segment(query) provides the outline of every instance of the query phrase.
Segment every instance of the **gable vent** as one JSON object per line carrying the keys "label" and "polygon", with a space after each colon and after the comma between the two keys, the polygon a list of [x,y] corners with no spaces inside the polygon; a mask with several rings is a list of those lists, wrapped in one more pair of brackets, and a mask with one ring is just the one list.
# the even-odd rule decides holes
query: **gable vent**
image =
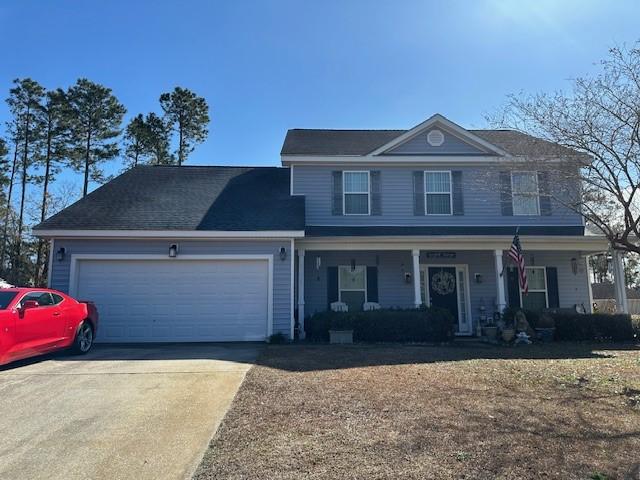
{"label": "gable vent", "polygon": [[441,146],[444,142],[444,135],[440,130],[434,129],[429,132],[427,136],[427,141],[429,145],[436,147]]}

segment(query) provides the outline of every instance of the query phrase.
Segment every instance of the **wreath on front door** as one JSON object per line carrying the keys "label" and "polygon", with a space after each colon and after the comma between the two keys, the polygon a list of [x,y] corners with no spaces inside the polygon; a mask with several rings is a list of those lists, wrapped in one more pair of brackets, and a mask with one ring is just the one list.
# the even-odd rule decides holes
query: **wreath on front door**
{"label": "wreath on front door", "polygon": [[455,289],[455,277],[450,273],[443,270],[434,274],[431,280],[431,287],[434,292],[440,295],[447,295],[453,293]]}

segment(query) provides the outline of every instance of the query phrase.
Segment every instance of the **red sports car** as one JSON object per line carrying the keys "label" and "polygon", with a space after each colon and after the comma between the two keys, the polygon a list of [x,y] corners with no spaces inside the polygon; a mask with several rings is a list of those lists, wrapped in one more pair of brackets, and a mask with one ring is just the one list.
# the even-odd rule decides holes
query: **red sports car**
{"label": "red sports car", "polygon": [[84,354],[91,349],[98,325],[98,313],[93,303],[78,301],[65,294],[55,290],[30,288],[1,288],[0,293],[0,365],[37,355],[71,347],[75,353]]}

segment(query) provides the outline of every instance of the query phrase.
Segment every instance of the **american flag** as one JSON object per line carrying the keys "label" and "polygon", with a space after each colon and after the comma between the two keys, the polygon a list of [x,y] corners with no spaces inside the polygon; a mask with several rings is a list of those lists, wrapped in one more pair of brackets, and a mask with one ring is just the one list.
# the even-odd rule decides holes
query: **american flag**
{"label": "american flag", "polygon": [[522,250],[519,237],[517,233],[516,233],[513,239],[509,252],[509,256],[516,264],[518,266],[519,280],[520,287],[524,295],[528,293],[528,282],[526,274],[524,257],[522,253]]}

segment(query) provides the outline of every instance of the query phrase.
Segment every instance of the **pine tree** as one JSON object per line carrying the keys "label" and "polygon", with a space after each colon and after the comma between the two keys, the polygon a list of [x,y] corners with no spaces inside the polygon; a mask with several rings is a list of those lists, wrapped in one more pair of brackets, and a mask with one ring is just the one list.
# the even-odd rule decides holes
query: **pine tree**
{"label": "pine tree", "polygon": [[144,162],[148,155],[147,144],[148,129],[142,114],[139,114],[131,119],[125,130],[123,141],[127,168],[135,167]]}
{"label": "pine tree", "polygon": [[194,92],[177,86],[172,93],[163,93],[159,100],[164,113],[167,124],[178,133],[178,147],[177,151],[178,161],[178,165],[182,165],[186,160],[188,156],[194,149],[197,144],[204,142],[208,134],[208,125],[210,121],[208,110],[208,106],[205,99],[197,96]]}
{"label": "pine tree", "polygon": [[101,164],[116,157],[119,153],[117,138],[121,132],[121,125],[126,109],[112,93],[111,89],[82,78],[66,92],[69,106],[71,134],[70,139],[72,167],[84,173],[83,188],[83,196],[87,195],[90,180],[100,182],[104,180],[104,173]]}
{"label": "pine tree", "polygon": [[20,284],[23,280],[23,261],[24,255],[21,250],[23,241],[25,205],[27,186],[30,180],[30,172],[34,155],[34,146],[40,139],[42,135],[42,126],[37,116],[40,103],[45,92],[44,88],[32,79],[14,79],[14,87],[10,91],[10,95],[7,100],[10,110],[20,129],[21,136],[20,141],[22,145],[21,158],[19,167],[21,179],[21,196],[17,223],[15,243],[13,254],[13,280]]}
{"label": "pine tree", "polygon": [[175,156],[170,153],[170,138],[171,128],[161,117],[152,112],[147,115],[145,121],[147,130],[146,145],[147,150],[152,159],[152,163],[156,165],[170,165],[175,164],[176,160]]}

